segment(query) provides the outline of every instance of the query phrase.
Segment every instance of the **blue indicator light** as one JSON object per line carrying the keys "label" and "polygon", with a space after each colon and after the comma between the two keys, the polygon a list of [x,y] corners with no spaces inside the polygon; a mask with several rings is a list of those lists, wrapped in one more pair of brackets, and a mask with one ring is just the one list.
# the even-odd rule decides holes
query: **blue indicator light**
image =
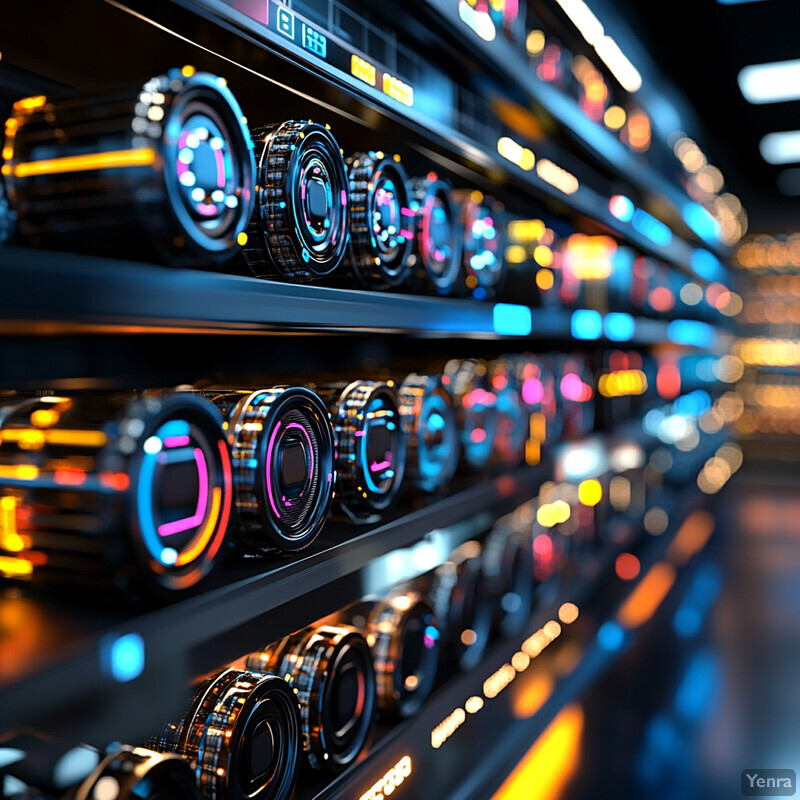
{"label": "blue indicator light", "polygon": [[571,318],[571,331],[573,336],[578,339],[587,340],[599,339],[603,333],[603,320],[601,314],[594,310],[584,309],[574,311]]}
{"label": "blue indicator light", "polygon": [[632,339],[634,335],[635,325],[634,319],[632,315],[626,313],[616,312],[611,312],[606,315],[604,321],[604,326],[605,336],[612,341],[628,341]]}
{"label": "blue indicator light", "polygon": [[669,227],[646,212],[641,209],[636,209],[632,221],[633,228],[659,246],[666,246],[670,244],[672,240],[672,233]]}
{"label": "blue indicator light", "polygon": [[598,644],[605,650],[611,652],[619,650],[623,646],[625,635],[623,629],[615,622],[611,621],[607,621],[599,628],[597,636]]}
{"label": "blue indicator light", "polygon": [[708,251],[703,249],[695,249],[691,257],[690,265],[695,274],[706,280],[712,281],[720,278],[723,272],[723,268],[721,262],[712,254]]}
{"label": "blue indicator light", "polygon": [[292,12],[285,8],[279,7],[277,15],[277,25],[279,32],[288,38],[294,40],[294,34],[295,18]]}
{"label": "blue indicator light", "polygon": [[687,225],[701,238],[705,241],[712,242],[717,241],[719,236],[719,225],[709,212],[699,204],[694,202],[690,202],[685,204],[682,210],[682,216]]}
{"label": "blue indicator light", "polygon": [[495,333],[502,335],[527,336],[532,332],[532,314],[530,308],[520,305],[514,304],[498,303],[493,306],[493,328]]}
{"label": "blue indicator light", "polygon": [[673,619],[673,627],[677,635],[682,638],[690,638],[696,635],[700,630],[702,623],[702,618],[699,612],[694,608],[687,606],[680,606],[676,612]]}
{"label": "blue indicator light", "polygon": [[303,47],[319,57],[325,59],[327,55],[327,37],[304,23],[302,25],[302,43]]}
{"label": "blue indicator light", "polygon": [[669,323],[667,331],[668,338],[675,344],[703,347],[710,347],[714,343],[716,336],[712,326],[705,323],[693,320],[686,320],[678,319]]}
{"label": "blue indicator light", "polygon": [[144,670],[145,662],[145,650],[143,638],[138,633],[131,633],[120,636],[112,635],[105,637],[101,644],[101,662],[104,670],[112,676],[117,682],[128,682],[140,676]]}
{"label": "blue indicator light", "polygon": [[699,652],[692,659],[678,688],[675,699],[675,710],[683,718],[689,720],[699,720],[705,717],[711,709],[716,696],[719,679],[719,666],[713,654],[709,652]]}

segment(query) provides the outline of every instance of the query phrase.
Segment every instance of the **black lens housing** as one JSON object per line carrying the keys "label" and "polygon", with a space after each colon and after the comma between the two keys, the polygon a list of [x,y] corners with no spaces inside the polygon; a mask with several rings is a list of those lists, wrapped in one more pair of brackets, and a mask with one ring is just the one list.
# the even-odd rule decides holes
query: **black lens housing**
{"label": "black lens housing", "polygon": [[195,779],[203,796],[209,800],[285,800],[292,795],[299,768],[300,748],[300,721],[297,699],[286,681],[274,675],[251,670],[229,669],[200,683],[185,715],[177,725],[166,724],[155,742],[160,750],[173,751],[189,759],[194,766]]}
{"label": "black lens housing", "polygon": [[223,412],[228,422],[227,436],[232,455],[235,521],[233,536],[238,547],[247,552],[258,552],[275,548],[292,552],[305,548],[315,540],[325,523],[333,497],[335,479],[334,466],[334,435],[329,413],[322,401],[310,390],[300,387],[277,387],[249,392],[206,393]]}
{"label": "black lens housing", "polygon": [[492,389],[486,362],[477,359],[451,360],[445,367],[443,381],[453,396],[461,438],[462,459],[466,466],[473,470],[483,470],[489,463],[492,457],[498,422],[497,407],[497,398]]}
{"label": "black lens housing", "polygon": [[124,745],[110,752],[100,763],[96,770],[77,787],[72,795],[72,800],[93,800],[100,794],[103,782],[114,782],[118,788],[117,800],[197,800],[199,795],[193,770],[188,762],[178,755],[156,752],[143,748]]}
{"label": "black lens housing", "polygon": [[362,286],[380,290],[398,286],[407,279],[411,266],[408,262],[414,239],[414,213],[410,207],[407,186],[408,178],[398,156],[392,157],[371,151],[357,153],[347,159],[350,202],[349,210],[350,244],[347,263]]}
{"label": "black lens housing", "polygon": [[364,632],[372,653],[377,682],[377,701],[380,712],[386,717],[405,718],[412,716],[421,710],[434,685],[440,653],[440,629],[431,605],[422,593],[400,590],[376,602],[367,619]]}
{"label": "black lens housing", "polygon": [[327,127],[307,121],[291,120],[252,130],[252,137],[255,144],[257,167],[256,209],[248,231],[248,241],[243,251],[249,267],[256,276],[306,283],[320,279],[336,270],[346,253],[349,238],[348,219],[348,183],[345,165],[339,146]]}
{"label": "black lens housing", "polygon": [[399,413],[396,392],[388,383],[368,381],[354,381],[348,384],[341,383],[317,388],[317,392],[328,405],[334,427],[337,446],[337,499],[340,508],[347,517],[356,522],[374,522],[395,502],[401,490],[406,462],[406,446]]}
{"label": "black lens housing", "polygon": [[118,255],[123,245],[126,257],[153,250],[171,265],[213,266],[229,259],[238,251],[253,210],[254,161],[251,142],[241,110],[223,78],[186,68],[168,71],[127,92],[50,101],[43,97],[18,101],[6,126],[5,149],[12,151],[3,168],[12,205],[17,212],[19,237],[37,246],[98,251]]}
{"label": "black lens housing", "polygon": [[506,274],[506,266],[504,258],[505,244],[503,240],[501,223],[491,203],[485,199],[482,193],[474,191],[463,191],[456,193],[455,198],[460,204],[460,222],[464,238],[462,250],[462,264],[466,289],[477,299],[483,300],[491,298],[501,290]]}
{"label": "black lens housing", "polygon": [[[232,501],[230,457],[218,409],[202,397],[188,393],[168,392],[142,395],[94,393],[72,397],[40,397],[13,405],[0,428],[0,464],[10,467],[0,480],[0,494],[14,498],[15,523],[26,544],[23,552],[0,550],[1,555],[19,558],[32,565],[26,579],[58,584],[113,587],[121,591],[159,595],[190,589],[207,576],[216,564],[226,537]],[[93,520],[90,533],[85,532],[89,516]]]}
{"label": "black lens housing", "polygon": [[493,599],[486,581],[481,560],[481,545],[474,540],[464,544],[451,554],[450,559],[433,572],[428,593],[437,618],[443,627],[445,643],[443,654],[446,661],[466,671],[472,669],[481,661],[490,640],[494,616]]}
{"label": "black lens housing", "polygon": [[284,676],[299,700],[304,750],[311,767],[337,773],[354,761],[364,746],[372,724],[375,707],[375,677],[370,650],[363,636],[354,628],[342,625],[309,628],[284,638],[261,652],[247,656],[248,668],[268,670]]}
{"label": "black lens housing", "polygon": [[412,207],[415,211],[416,239],[414,258],[413,284],[419,289],[429,289],[441,295],[451,295],[457,290],[461,276],[461,255],[463,240],[457,209],[452,202],[450,184],[431,174],[424,178],[415,178],[410,181]]}
{"label": "black lens housing", "polygon": [[453,478],[458,466],[460,443],[453,400],[440,375],[429,376],[412,373],[405,378],[398,390],[398,406],[401,420],[406,439],[406,477],[411,486],[427,492],[435,492],[441,489]]}

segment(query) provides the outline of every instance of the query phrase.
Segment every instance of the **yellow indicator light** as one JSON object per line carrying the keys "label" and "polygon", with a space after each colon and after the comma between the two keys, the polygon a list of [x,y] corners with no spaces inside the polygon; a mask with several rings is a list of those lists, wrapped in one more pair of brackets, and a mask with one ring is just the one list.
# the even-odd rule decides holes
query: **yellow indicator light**
{"label": "yellow indicator light", "polygon": [[562,623],[567,624],[571,624],[577,620],[579,616],[579,609],[577,605],[571,602],[565,602],[559,607],[558,616]]}
{"label": "yellow indicator light", "polygon": [[536,170],[539,177],[546,182],[568,195],[575,193],[579,187],[579,182],[577,178],[566,170],[560,167],[548,159],[542,159],[537,164]]}
{"label": "yellow indicator light", "polygon": [[399,102],[407,106],[413,106],[414,98],[414,92],[412,87],[399,79],[384,72],[383,79],[383,92]]}
{"label": "yellow indicator light", "polygon": [[553,262],[553,254],[551,249],[545,245],[538,245],[534,250],[533,256],[536,263],[543,267],[550,267]]}
{"label": "yellow indicator light", "polygon": [[538,288],[543,291],[547,291],[553,287],[554,283],[554,275],[552,271],[545,268],[537,270],[535,277],[535,281]]}
{"label": "yellow indicator light", "polygon": [[21,480],[35,480],[39,474],[38,468],[32,465],[11,465],[13,466],[0,465],[0,478],[9,478]]}
{"label": "yellow indicator light", "polygon": [[376,85],[376,67],[354,53],[351,57],[351,74],[355,77],[363,81],[372,86]]}
{"label": "yellow indicator light", "polygon": [[240,232],[237,237],[237,242],[240,246],[244,246],[248,240],[248,236],[246,232]]}
{"label": "yellow indicator light", "polygon": [[578,487],[578,494],[580,503],[586,506],[596,506],[602,498],[602,487],[599,481],[594,479],[589,479],[581,482]]}
{"label": "yellow indicator light", "polygon": [[33,425],[40,428],[45,428],[50,427],[58,422],[60,415],[59,411],[53,408],[41,408],[33,412],[30,417],[30,420]]}
{"label": "yellow indicator light", "polygon": [[529,55],[533,57],[538,55],[543,51],[545,44],[545,34],[540,30],[533,30],[527,35],[526,42],[526,48]]}
{"label": "yellow indicator light", "polygon": [[190,77],[195,74],[196,70],[195,66],[189,65],[184,65],[181,70],[181,74],[185,77]]}
{"label": "yellow indicator light", "polygon": [[612,105],[605,111],[604,118],[604,122],[607,127],[612,130],[618,130],[625,124],[627,117],[626,112],[620,106]]}
{"label": "yellow indicator light", "polygon": [[127,167],[148,166],[154,163],[156,159],[156,152],[151,148],[137,148],[128,150],[112,151],[22,163],[13,166],[13,174],[19,178],[50,174],[60,174],[74,172]]}
{"label": "yellow indicator light", "polygon": [[614,397],[630,395],[642,395],[648,387],[646,376],[641,370],[617,370],[607,374],[601,375],[598,381],[598,390],[604,397]]}
{"label": "yellow indicator light", "polygon": [[2,158],[5,160],[10,160],[13,156],[13,148],[9,146],[2,148]]}
{"label": "yellow indicator light", "polygon": [[510,240],[517,242],[530,242],[539,241],[545,233],[546,227],[543,221],[539,219],[533,219],[531,220],[514,220],[509,223],[508,228],[508,235]]}
{"label": "yellow indicator light", "polygon": [[47,100],[45,95],[39,95],[21,99],[13,104],[13,110],[18,111],[29,113],[44,106]]}
{"label": "yellow indicator light", "polygon": [[501,137],[497,143],[497,150],[499,154],[508,160],[516,164],[522,169],[526,171],[530,171],[536,162],[534,153],[529,149],[524,147],[509,137]]}
{"label": "yellow indicator light", "polygon": [[23,577],[30,576],[33,571],[33,565],[29,560],[16,557],[0,557],[0,575],[11,578],[16,577]]}
{"label": "yellow indicator light", "polygon": [[511,245],[506,248],[505,253],[505,260],[510,264],[517,264],[525,262],[527,259],[527,253],[524,247],[520,245]]}

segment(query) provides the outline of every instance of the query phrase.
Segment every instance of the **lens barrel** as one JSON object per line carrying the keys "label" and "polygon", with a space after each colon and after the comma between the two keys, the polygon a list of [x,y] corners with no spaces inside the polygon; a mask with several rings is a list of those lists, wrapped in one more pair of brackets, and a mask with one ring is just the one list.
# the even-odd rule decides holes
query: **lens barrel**
{"label": "lens barrel", "polygon": [[202,795],[209,800],[287,800],[292,794],[298,773],[300,753],[300,721],[296,697],[285,680],[274,675],[250,670],[229,669],[200,683],[185,715],[178,724],[166,724],[153,743],[159,750],[175,752],[187,758],[193,765],[196,781]]}
{"label": "lens barrel", "polygon": [[493,363],[490,368],[492,390],[496,397],[497,423],[494,445],[496,460],[507,466],[516,466],[522,461],[525,451],[525,445],[529,430],[529,417],[521,393],[521,388],[517,380],[515,365],[511,359],[504,358]]}
{"label": "lens barrel", "polygon": [[6,577],[91,587],[112,585],[121,591],[170,592],[191,588],[212,570],[225,538],[232,501],[231,463],[218,410],[205,399],[185,392],[145,395],[95,393],[72,397],[41,397],[14,404],[0,430],[0,493],[6,534],[0,543]]}
{"label": "lens barrel", "polygon": [[256,209],[248,230],[248,241],[243,251],[248,265],[256,276],[306,283],[320,279],[336,270],[346,253],[349,236],[348,221],[348,183],[345,165],[337,142],[325,126],[302,120],[291,120],[252,130],[257,166]]}
{"label": "lens barrel", "polygon": [[414,233],[414,213],[410,208],[407,186],[408,179],[397,155],[393,158],[371,151],[358,153],[347,159],[350,203],[350,246],[346,262],[362,286],[380,290],[398,286],[407,279],[411,267],[407,260],[413,247]]}
{"label": "lens barrel", "polygon": [[57,101],[38,96],[17,102],[6,125],[5,151],[9,152],[3,170],[21,238],[34,245],[120,255],[122,245],[126,257],[155,252],[170,264],[204,266],[222,263],[236,253],[253,211],[254,161],[250,136],[244,125],[241,109],[222,78],[184,67],[153,78],[135,90],[103,96],[82,96]]}
{"label": "lens barrel", "polygon": [[398,390],[398,407],[403,430],[406,438],[406,478],[413,487],[429,492],[440,490],[452,479],[457,469],[460,445],[453,400],[440,375],[429,376],[412,373],[405,378]]}
{"label": "lens barrel", "polygon": [[461,274],[461,255],[463,239],[456,208],[451,199],[451,187],[449,183],[431,175],[425,178],[411,179],[411,206],[415,213],[416,247],[415,257],[416,263],[411,284],[420,289],[429,289],[441,295],[449,295],[455,293]]}
{"label": "lens barrel", "polygon": [[340,383],[317,388],[317,392],[328,406],[334,427],[337,446],[337,500],[343,513],[355,522],[372,522],[380,519],[380,514],[389,508],[398,497],[402,484],[406,461],[406,446],[400,418],[395,390],[387,383],[368,381],[355,381],[348,384]]}
{"label": "lens barrel", "polygon": [[371,727],[375,706],[375,676],[369,647],[361,634],[350,626],[321,626],[307,629],[282,639],[259,653],[254,653],[247,657],[247,668],[265,670],[285,676],[300,704],[303,746],[311,768],[338,772],[353,762],[362,750]]}
{"label": "lens barrel", "polygon": [[501,223],[496,213],[480,192],[461,191],[455,194],[460,203],[460,223],[463,230],[464,239],[462,251],[462,264],[466,288],[476,299],[484,300],[493,296],[501,289],[506,273],[506,266],[503,254],[505,247],[501,233]]}
{"label": "lens barrel", "polygon": [[334,493],[334,434],[327,408],[312,391],[300,387],[278,387],[250,392],[205,392],[206,396],[220,408],[227,421],[227,436],[232,458],[235,520],[233,535],[236,545],[245,552],[257,552],[276,548],[286,551],[299,551],[316,539],[326,520]]}

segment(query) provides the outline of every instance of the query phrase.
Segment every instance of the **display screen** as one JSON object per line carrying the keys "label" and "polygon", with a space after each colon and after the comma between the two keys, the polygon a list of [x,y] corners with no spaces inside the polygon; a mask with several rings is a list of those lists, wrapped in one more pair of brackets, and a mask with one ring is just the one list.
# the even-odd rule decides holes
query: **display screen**
{"label": "display screen", "polygon": [[281,452],[281,478],[285,487],[289,488],[293,488],[295,484],[299,484],[305,481],[307,473],[307,464],[305,452],[301,442],[286,445]]}
{"label": "display screen", "polygon": [[379,472],[391,467],[392,462],[392,452],[393,436],[385,424],[373,424],[369,430],[369,434],[367,438],[367,455],[369,463],[369,468],[372,473]]}

